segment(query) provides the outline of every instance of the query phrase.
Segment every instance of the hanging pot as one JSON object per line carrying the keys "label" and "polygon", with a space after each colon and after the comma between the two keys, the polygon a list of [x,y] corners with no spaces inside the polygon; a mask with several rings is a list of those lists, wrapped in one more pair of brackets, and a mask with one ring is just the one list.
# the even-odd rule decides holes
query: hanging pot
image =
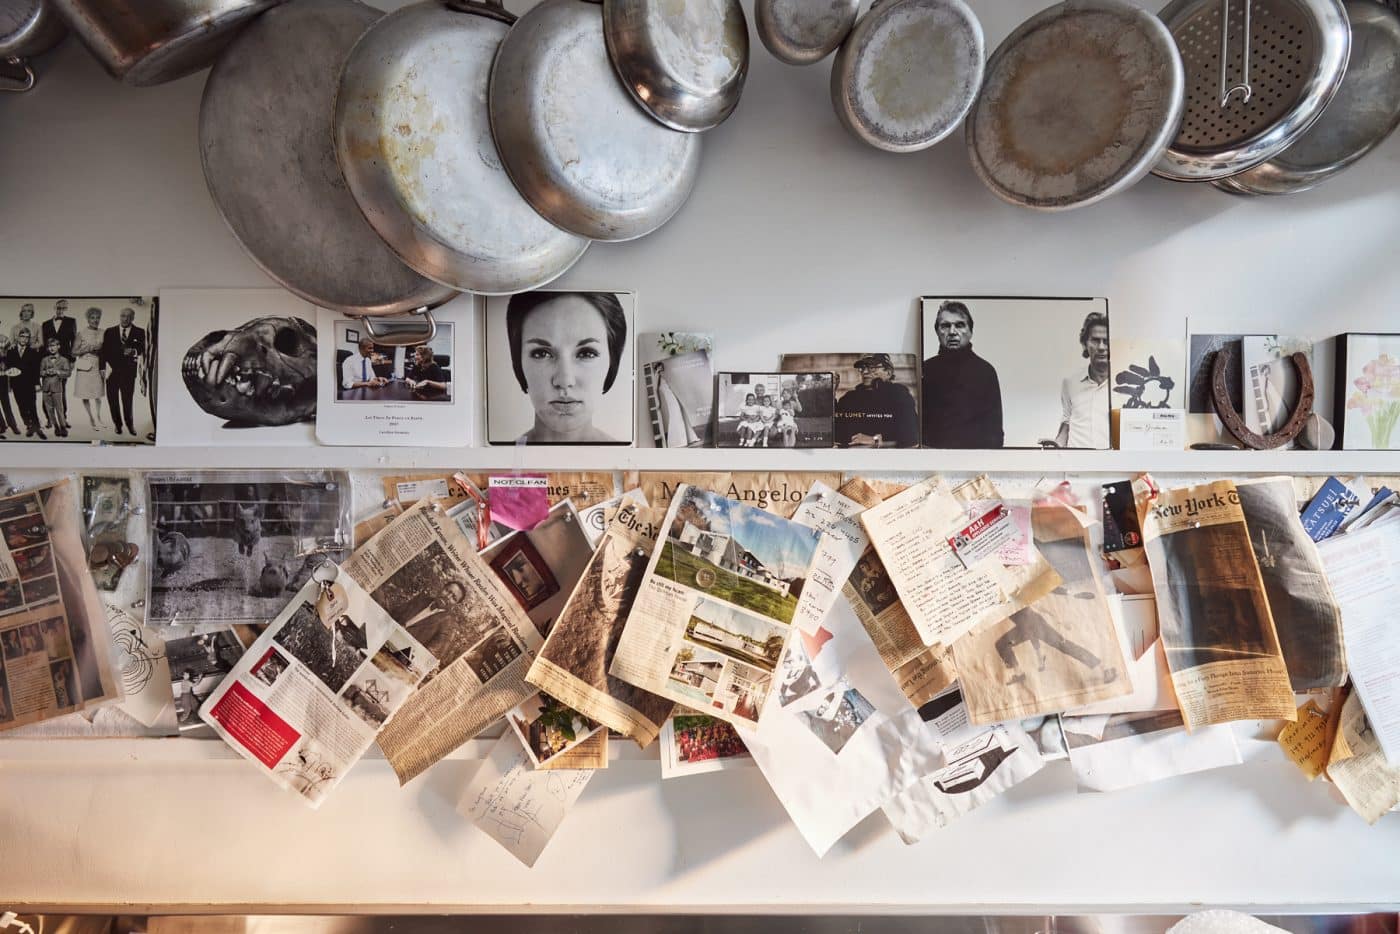
{"label": "hanging pot", "polygon": [[520,18],[501,43],[490,78],[489,105],[492,130],[503,163],[517,189],[541,215],[564,230],[593,240],[626,241],[655,231],[676,213],[690,194],[699,171],[700,135],[674,131],[657,122],[635,104],[614,70],[606,50],[601,5],[593,0],[543,0]]}
{"label": "hanging pot", "polygon": [[930,147],[951,133],[963,119],[976,98],[984,72],[984,41],[980,23],[963,0],[877,0],[876,5],[860,20],[842,44],[833,63],[830,84],[833,107],[842,124],[859,139],[879,149],[894,152],[912,152]]}
{"label": "hanging pot", "polygon": [[390,315],[438,305],[457,293],[406,268],[367,222],[347,188],[334,154],[331,123],[341,68],[356,40],[384,14],[355,0],[297,0],[268,12],[243,32],[220,59],[208,78],[200,110],[199,145],[206,179],[213,200],[240,244],[260,267],[285,288],[314,305],[353,315]]}
{"label": "hanging pot", "polygon": [[707,131],[727,119],[739,100],[748,70],[749,46],[747,23],[739,0],[603,0],[604,32],[610,57],[625,87],[640,106],[667,127],[684,132]]}
{"label": "hanging pot", "polygon": [[1400,14],[1371,0],[1344,0],[1351,31],[1351,53],[1340,87],[1315,123],[1294,143],[1273,159],[1237,175],[1213,183],[1230,193],[1266,195],[1295,193],[1311,189],[1352,165],[1388,138],[1400,122]]}
{"label": "hanging pot", "polygon": [[760,40],[773,56],[788,65],[808,65],[819,61],[837,49],[855,25],[861,0],[755,0],[755,24]]}
{"label": "hanging pot", "polygon": [[0,91],[26,91],[34,86],[35,77],[28,60],[47,52],[68,34],[65,25],[48,0],[0,0],[0,65],[11,84],[0,84]]}
{"label": "hanging pot", "polygon": [[1041,210],[1063,210],[1093,204],[1134,185],[1152,170],[1178,131],[1183,111],[1185,83],[1182,61],[1170,32],[1157,17],[1126,0],[1067,0],[1035,14],[1009,35],[991,56],[982,92],[967,121],[966,138],[971,162],[979,177],[997,196],[1010,203]]}
{"label": "hanging pot", "polygon": [[491,131],[487,97],[491,63],[514,18],[498,4],[435,0],[406,7],[376,23],[353,47],[341,76],[334,117],[334,147],[350,191],[369,223],[404,262],[425,276],[454,288],[486,294],[506,294],[538,288],[563,273],[582,256],[590,241],[564,231],[540,217],[516,189],[502,167]]}
{"label": "hanging pot", "polygon": [[282,0],[51,0],[70,26],[111,75],[137,87],[164,83],[209,67],[222,49],[248,21]]}

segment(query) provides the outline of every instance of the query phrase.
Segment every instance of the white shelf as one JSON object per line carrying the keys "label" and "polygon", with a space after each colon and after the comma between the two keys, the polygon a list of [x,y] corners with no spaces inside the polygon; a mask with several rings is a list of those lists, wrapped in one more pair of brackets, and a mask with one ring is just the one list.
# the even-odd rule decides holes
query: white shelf
{"label": "white shelf", "polygon": [[1125,475],[1142,471],[1164,474],[1400,474],[1400,452],[1374,451],[1321,452],[1305,451],[1191,451],[1169,452],[1012,450],[988,451],[914,450],[746,450],[591,447],[520,448],[250,447],[214,448],[11,444],[0,446],[0,469],[100,470],[105,469],[324,468],[408,470],[454,468],[477,470],[633,470],[698,471],[767,470],[907,473],[911,472],[1089,474]]}

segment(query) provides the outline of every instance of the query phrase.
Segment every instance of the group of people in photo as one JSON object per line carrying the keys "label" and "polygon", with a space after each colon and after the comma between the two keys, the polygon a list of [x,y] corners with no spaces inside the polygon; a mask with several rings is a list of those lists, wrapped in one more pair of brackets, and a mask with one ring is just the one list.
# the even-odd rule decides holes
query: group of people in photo
{"label": "group of people in photo", "polygon": [[693,762],[744,755],[748,752],[730,724],[716,720],[704,724],[677,728],[675,732],[675,738],[680,760],[684,762]]}
{"label": "group of people in photo", "polygon": [[[119,311],[117,323],[103,328],[104,308],[87,307],[82,326],[69,313],[68,299],[55,300],[51,316],[39,322],[34,302],[21,305],[15,322],[0,327],[0,441],[11,435],[47,440],[50,434],[65,439],[71,431],[70,400],[80,401],[90,430],[96,434],[110,427],[116,435],[136,435],[135,396],[139,379],[141,395],[149,393],[146,374],[147,334],[135,324],[135,309],[126,306]],[[103,413],[104,397],[108,404],[108,414]]]}
{"label": "group of people in photo", "polygon": [[783,382],[778,399],[768,394],[762,383],[757,384],[752,392],[746,394],[744,405],[739,408],[740,420],[738,427],[740,446],[753,447],[796,447],[798,428],[796,418],[804,410],[794,382]]}

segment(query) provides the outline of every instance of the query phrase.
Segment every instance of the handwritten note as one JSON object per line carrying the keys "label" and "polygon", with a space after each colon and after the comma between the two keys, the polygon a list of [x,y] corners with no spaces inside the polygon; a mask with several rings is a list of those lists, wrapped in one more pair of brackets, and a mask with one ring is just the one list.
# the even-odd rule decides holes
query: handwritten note
{"label": "handwritten note", "polygon": [[590,770],[535,770],[516,734],[507,731],[497,743],[467,788],[458,806],[458,811],[527,866],[533,866],[594,773]]}
{"label": "handwritten note", "polygon": [[794,613],[793,621],[804,633],[814,633],[828,614],[835,599],[869,542],[856,517],[865,506],[817,480],[794,514],[793,520],[823,532],[809,575]]}

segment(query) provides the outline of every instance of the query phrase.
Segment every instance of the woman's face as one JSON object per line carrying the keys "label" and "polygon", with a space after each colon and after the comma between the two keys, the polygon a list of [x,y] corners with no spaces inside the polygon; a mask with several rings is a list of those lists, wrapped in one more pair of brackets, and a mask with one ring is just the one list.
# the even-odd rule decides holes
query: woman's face
{"label": "woman's face", "polygon": [[526,318],[522,328],[521,362],[537,423],[553,432],[567,435],[589,428],[592,424],[595,406],[602,394],[609,363],[607,334],[602,315],[585,300],[575,295],[562,295],[535,308]]}
{"label": "woman's face", "polygon": [[102,311],[98,309],[90,309],[86,314],[86,318],[88,327],[95,328],[99,325],[102,315]]}
{"label": "woman's face", "polygon": [[751,406],[755,404],[755,395],[751,393],[746,395],[746,404]]}

